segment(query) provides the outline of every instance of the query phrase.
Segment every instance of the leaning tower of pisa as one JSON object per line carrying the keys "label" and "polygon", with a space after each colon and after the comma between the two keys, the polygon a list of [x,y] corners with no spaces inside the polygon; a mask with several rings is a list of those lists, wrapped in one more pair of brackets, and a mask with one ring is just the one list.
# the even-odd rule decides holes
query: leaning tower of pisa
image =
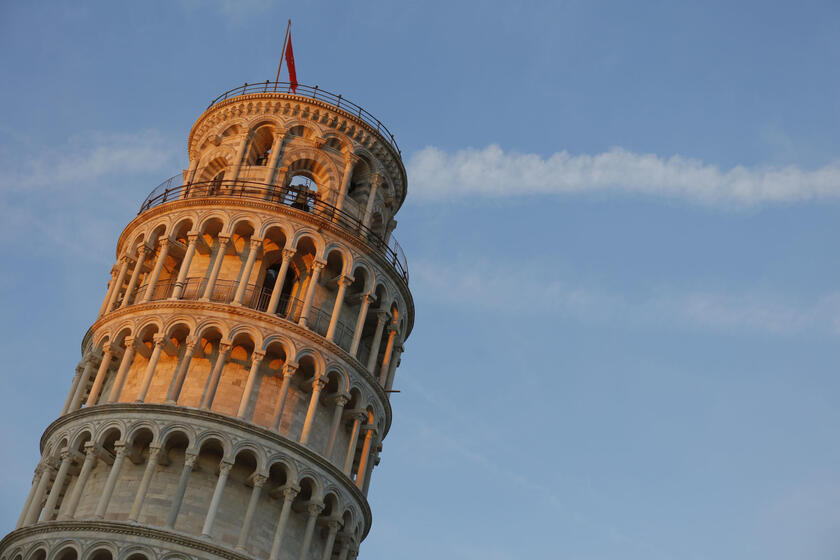
{"label": "leaning tower of pisa", "polygon": [[82,355],[60,416],[47,427],[40,441],[41,459],[15,529],[0,542],[0,560],[339,559],[354,559],[373,522],[366,496],[391,419],[389,396],[403,347],[414,319],[405,258],[393,236],[396,214],[406,195],[406,175],[397,144],[387,128],[363,108],[318,88],[266,82],[238,87],[216,98],[194,124],[187,141],[190,166],[152,191],[116,242],[116,260],[100,310],[81,344]]}

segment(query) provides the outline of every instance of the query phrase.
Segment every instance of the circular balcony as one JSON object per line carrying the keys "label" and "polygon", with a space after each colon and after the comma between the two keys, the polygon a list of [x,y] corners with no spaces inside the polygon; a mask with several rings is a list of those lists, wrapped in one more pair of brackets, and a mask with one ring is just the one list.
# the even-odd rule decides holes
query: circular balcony
{"label": "circular balcony", "polygon": [[250,84],[246,83],[223,93],[210,102],[208,109],[219,103],[232,98],[252,94],[283,94],[284,96],[293,95],[326,102],[371,126],[378,134],[386,138],[401,157],[401,153],[394,136],[382,122],[362,107],[346,99],[340,94],[335,94],[319,88],[319,86],[310,86],[298,83],[294,89],[289,82],[272,82],[268,81]]}
{"label": "circular balcony", "polygon": [[318,198],[315,192],[303,186],[290,186],[282,187],[268,183],[238,179],[234,180],[220,179],[205,181],[184,182],[183,173],[179,173],[162,183],[152,191],[142,203],[138,215],[152,208],[163,204],[186,199],[223,199],[227,198],[251,200],[290,207],[317,217],[325,222],[331,223],[353,234],[364,241],[374,253],[378,254],[391,265],[407,285],[409,280],[409,276],[406,257],[400,245],[392,235],[387,240],[363,224],[360,219]]}

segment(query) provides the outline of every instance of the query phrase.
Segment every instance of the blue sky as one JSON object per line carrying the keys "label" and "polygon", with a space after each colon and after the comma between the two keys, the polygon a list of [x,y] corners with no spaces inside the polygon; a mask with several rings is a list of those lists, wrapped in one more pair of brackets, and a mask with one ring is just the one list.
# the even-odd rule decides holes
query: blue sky
{"label": "blue sky", "polygon": [[409,193],[395,233],[408,256],[418,317],[397,375],[393,424],[371,487],[374,526],[362,549],[362,558],[561,559],[836,559],[840,554],[840,449],[837,445],[840,341],[840,260],[836,247],[840,209],[839,5],[828,2],[418,2],[288,3],[180,0],[172,2],[3,3],[0,7],[0,100],[5,108],[0,125],[0,307],[0,354],[5,358],[0,423],[5,456],[0,533],[12,528],[28,490],[41,431],[60,411],[79,355],[79,343],[101,304],[118,234],[154,186],[186,165],[186,134],[212,97],[243,82],[273,79],[286,20],[291,16],[299,80],[352,98],[383,120],[396,135],[409,170]]}

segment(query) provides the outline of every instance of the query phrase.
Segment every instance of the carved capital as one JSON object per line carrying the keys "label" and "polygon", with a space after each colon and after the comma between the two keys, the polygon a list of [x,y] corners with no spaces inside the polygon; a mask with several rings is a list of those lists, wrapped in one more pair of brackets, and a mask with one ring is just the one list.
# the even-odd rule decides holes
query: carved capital
{"label": "carved capital", "polygon": [[298,363],[294,362],[287,362],[283,367],[283,377],[289,377],[293,376],[296,371],[298,367]]}
{"label": "carved capital", "polygon": [[154,335],[153,336],[153,340],[154,344],[159,346],[164,344],[166,341],[166,336],[163,334],[159,333]]}
{"label": "carved capital", "polygon": [[318,260],[314,260],[312,264],[313,271],[317,269],[319,271],[323,269],[326,265],[326,261]]}
{"label": "carved capital", "polygon": [[222,354],[229,354],[232,348],[232,342],[227,340],[219,342],[219,353]]}
{"label": "carved capital", "polygon": [[252,250],[260,248],[262,246],[263,240],[261,239],[252,238],[249,243],[249,245]]}
{"label": "carved capital", "polygon": [[158,241],[158,246],[161,250],[168,245],[170,241],[168,237],[164,236],[165,237],[161,237]]}
{"label": "carved capital", "polygon": [[337,283],[339,286],[343,286],[342,285],[346,287],[351,285],[355,280],[356,279],[352,276],[346,275],[341,275],[338,280]]}
{"label": "carved capital", "polygon": [[323,503],[314,502],[310,502],[306,504],[305,508],[309,516],[314,517],[318,516],[325,507]]}
{"label": "carved capital", "polygon": [[284,497],[284,499],[289,500],[293,500],[297,496],[301,489],[295,485],[286,485],[281,488],[281,492]]}
{"label": "carved capital", "polygon": [[186,453],[185,458],[184,468],[192,470],[194,467],[199,454],[196,453]]}
{"label": "carved capital", "polygon": [[253,476],[253,483],[254,487],[260,488],[264,486],[265,482],[268,480],[267,476],[259,474]]}
{"label": "carved capital", "polygon": [[341,408],[345,407],[348,402],[349,402],[349,398],[348,396],[343,394],[340,394],[335,397],[334,402],[337,407]]}
{"label": "carved capital", "polygon": [[221,461],[219,467],[219,474],[222,475],[220,474],[228,475],[233,467],[233,463],[231,462],[225,461]]}
{"label": "carved capital", "polygon": [[296,253],[296,249],[289,249],[283,248],[282,253],[283,259],[289,259],[293,258]]}
{"label": "carved capital", "polygon": [[262,361],[265,357],[266,353],[265,351],[255,350],[252,353],[252,362],[256,362],[258,363]]}
{"label": "carved capital", "polygon": [[189,232],[187,235],[188,243],[193,244],[197,243],[197,242],[199,238],[199,233],[195,232]]}
{"label": "carved capital", "polygon": [[219,245],[223,247],[227,245],[230,241],[231,237],[228,235],[218,235],[217,240],[218,238]]}

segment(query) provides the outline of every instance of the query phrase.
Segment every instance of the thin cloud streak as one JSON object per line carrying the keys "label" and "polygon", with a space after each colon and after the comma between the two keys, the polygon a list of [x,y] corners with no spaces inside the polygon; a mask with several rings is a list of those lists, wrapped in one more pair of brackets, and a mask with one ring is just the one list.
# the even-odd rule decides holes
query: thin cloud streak
{"label": "thin cloud streak", "polygon": [[753,167],[737,166],[726,171],[697,159],[676,155],[667,158],[653,154],[638,154],[618,147],[596,155],[573,155],[563,150],[547,157],[505,151],[496,144],[481,149],[463,149],[450,154],[434,146],[427,147],[412,155],[408,163],[408,175],[411,182],[410,192],[416,200],[430,202],[474,196],[493,198],[528,195],[556,195],[604,192],[642,195],[682,199],[714,206],[751,206],[769,203],[781,203],[840,197],[840,162],[834,162],[819,169],[808,171],[795,166],[777,167],[762,166]]}
{"label": "thin cloud streak", "polygon": [[[457,265],[420,260],[413,263],[412,269],[416,298],[435,300],[450,305],[491,310],[498,313],[537,316],[548,314],[560,315],[588,324],[621,324],[652,327],[665,325],[716,332],[742,332],[778,335],[793,335],[808,331],[820,331],[840,335],[840,292],[825,294],[807,302],[791,301],[780,294],[756,293],[723,293],[693,289],[657,288],[636,299],[562,279],[540,280],[551,274],[536,275],[527,281],[517,271],[528,268],[523,264],[510,263],[502,267],[486,265],[480,262],[463,262]],[[516,294],[516,298],[499,298],[497,294]]]}

